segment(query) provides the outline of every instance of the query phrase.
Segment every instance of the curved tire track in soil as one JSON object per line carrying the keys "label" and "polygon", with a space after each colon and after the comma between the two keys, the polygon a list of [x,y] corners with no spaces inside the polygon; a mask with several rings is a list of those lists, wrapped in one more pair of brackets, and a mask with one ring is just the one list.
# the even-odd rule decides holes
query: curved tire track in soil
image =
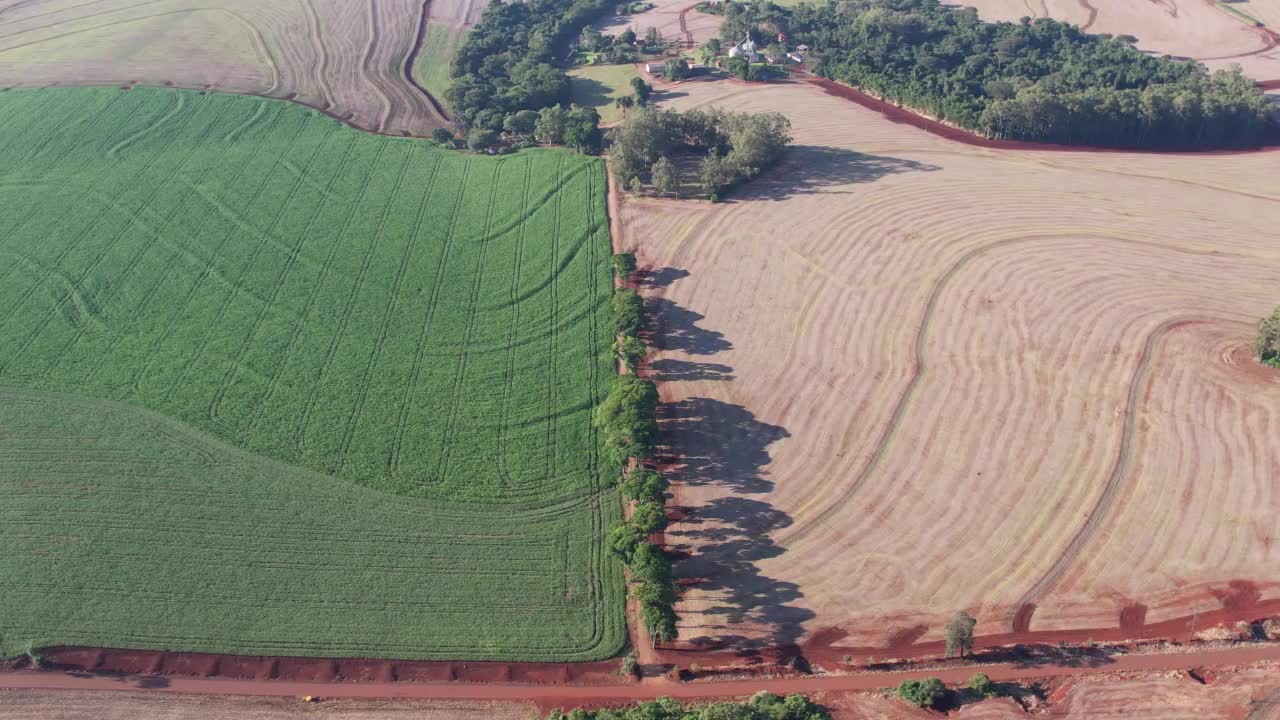
{"label": "curved tire track in soil", "polygon": [[[1219,322],[1221,318],[1197,315],[1185,315],[1166,320],[1148,334],[1129,384],[1119,449],[1101,493],[1084,522],[1049,569],[1015,603],[1016,613],[1012,618],[1012,625],[1030,625],[1030,611],[1025,610],[1029,606],[1034,607],[1044,595],[1051,591],[1079,555],[1082,549],[1094,535],[1111,508],[1129,465],[1137,414],[1151,370],[1155,345],[1168,331],[1189,325]],[[1027,616],[1024,620],[1019,618],[1025,612]]]}
{"label": "curved tire track in soil", "polygon": [[[952,279],[973,260],[991,251],[1012,245],[1059,238],[1058,233],[1007,238],[971,250],[963,255],[941,275],[932,288],[915,335],[913,365],[909,381],[899,396],[889,420],[876,443],[875,448],[852,483],[824,509],[812,517],[793,525],[791,531],[777,536],[778,544],[794,543],[807,537],[847,505],[876,471],[888,449],[927,370],[924,345],[942,294],[949,286]],[[1198,252],[1120,236],[1099,236],[1096,238],[1115,242],[1141,245],[1179,253],[1205,254]],[[1143,368],[1149,356],[1150,347],[1159,336],[1153,335],[1147,341],[1139,368]],[[1124,441],[1126,445],[1131,429],[1131,415],[1127,415]],[[1015,607],[1034,601],[1025,597]],[[1133,403],[1131,387],[1130,396],[1130,413]]]}
{"label": "curved tire track in soil", "polygon": [[687,7],[681,10],[678,15],[679,25],[681,32],[684,33],[686,41],[692,48],[695,43],[692,31],[687,28],[687,14],[698,6],[699,3]]}
{"label": "curved tire track in soil", "polygon": [[1097,18],[1098,12],[1097,8],[1088,0],[1077,0],[1078,4],[1088,13],[1088,18],[1086,22],[1080,26],[1080,30],[1087,32],[1095,23]]}
{"label": "curved tire track in soil", "polygon": [[424,0],[413,46],[406,58],[403,67],[403,76],[410,86],[416,90],[426,102],[434,114],[443,122],[448,122],[452,119],[441,102],[417,81],[413,74],[413,68],[424,47],[429,18],[431,0]]}

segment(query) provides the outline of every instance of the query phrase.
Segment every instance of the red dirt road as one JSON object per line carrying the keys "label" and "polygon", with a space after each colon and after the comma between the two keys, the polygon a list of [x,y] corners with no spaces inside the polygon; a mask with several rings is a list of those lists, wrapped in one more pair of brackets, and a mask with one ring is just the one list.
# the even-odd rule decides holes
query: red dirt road
{"label": "red dirt road", "polygon": [[[0,688],[15,689],[151,690],[160,692],[299,697],[309,695],[330,698],[376,698],[498,700],[532,700],[545,707],[563,704],[621,703],[664,697],[691,699],[746,696],[762,690],[783,694],[794,692],[805,693],[863,691],[895,686],[903,680],[934,676],[950,684],[962,683],[980,666],[964,666],[951,669],[857,674],[853,675],[780,678],[697,683],[664,682],[586,686],[556,686],[503,683],[400,683],[380,681],[345,683],[262,681],[38,671],[0,672]],[[1183,653],[1124,655],[1071,666],[1039,665],[1005,665],[980,667],[997,682],[1084,675],[1099,672],[1182,671],[1209,666],[1220,667],[1280,661],[1280,645],[1267,644]]]}

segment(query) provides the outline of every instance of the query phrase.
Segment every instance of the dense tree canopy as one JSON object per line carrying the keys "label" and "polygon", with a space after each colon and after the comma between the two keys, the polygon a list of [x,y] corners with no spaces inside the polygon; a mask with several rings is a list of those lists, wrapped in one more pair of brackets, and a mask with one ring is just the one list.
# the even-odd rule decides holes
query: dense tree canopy
{"label": "dense tree canopy", "polygon": [[1254,82],[1237,71],[1209,73],[1202,65],[1142,53],[1129,36],[1089,35],[1073,25],[1046,18],[1012,23],[984,23],[974,9],[942,4],[939,0],[842,0],[838,3],[805,4],[789,9],[762,2],[728,5],[721,35],[738,39],[749,33],[759,38],[785,31],[792,42],[808,44],[818,55],[817,74],[847,83],[989,137],[1125,147],[1224,147],[1257,145],[1277,131],[1270,104]]}

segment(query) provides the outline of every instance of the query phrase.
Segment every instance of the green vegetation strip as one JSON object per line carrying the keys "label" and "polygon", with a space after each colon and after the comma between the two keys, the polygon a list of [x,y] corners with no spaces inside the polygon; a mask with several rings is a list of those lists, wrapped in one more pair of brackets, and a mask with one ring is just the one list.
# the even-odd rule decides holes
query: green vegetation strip
{"label": "green vegetation strip", "polygon": [[0,410],[0,574],[0,651],[16,653],[30,641],[230,652],[425,658],[584,660],[610,656],[624,644],[621,571],[603,548],[603,535],[619,516],[617,497],[603,488],[620,470],[602,455],[590,417],[611,375],[610,282],[603,165],[562,151],[531,151],[489,159],[434,149],[428,143],[363,134],[291,103],[163,90],[45,89],[0,92],[0,206],[23,209],[0,216],[0,387],[10,388]]}
{"label": "green vegetation strip", "polygon": [[1224,2],[1216,2],[1215,5],[1219,8],[1233,15],[1251,25],[1257,27],[1263,27],[1264,23],[1244,12]]}

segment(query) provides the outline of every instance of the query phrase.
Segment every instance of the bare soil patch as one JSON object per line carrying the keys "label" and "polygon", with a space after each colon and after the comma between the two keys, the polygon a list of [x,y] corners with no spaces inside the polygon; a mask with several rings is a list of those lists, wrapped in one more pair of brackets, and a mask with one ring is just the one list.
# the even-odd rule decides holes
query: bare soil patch
{"label": "bare soil patch", "polygon": [[784,112],[793,121],[796,146],[783,164],[723,204],[629,200],[623,206],[624,237],[653,279],[644,289],[657,324],[648,373],[660,381],[667,443],[664,460],[676,473],[681,516],[665,534],[689,587],[681,603],[681,647],[731,648],[742,654],[811,643],[817,630],[838,627],[840,635],[818,644],[827,659],[846,653],[890,657],[939,646],[943,623],[957,609],[974,613],[990,642],[1061,637],[1183,635],[1277,611],[1271,519],[1280,505],[1269,471],[1280,459],[1272,438],[1280,418],[1280,390],[1228,359],[1251,338],[1253,323],[1274,306],[1280,254],[1270,239],[1280,218],[1280,194],[1267,191],[1274,155],[1200,156],[1019,152],[955,144],[800,83],[760,86],[689,82],[667,105]]}

